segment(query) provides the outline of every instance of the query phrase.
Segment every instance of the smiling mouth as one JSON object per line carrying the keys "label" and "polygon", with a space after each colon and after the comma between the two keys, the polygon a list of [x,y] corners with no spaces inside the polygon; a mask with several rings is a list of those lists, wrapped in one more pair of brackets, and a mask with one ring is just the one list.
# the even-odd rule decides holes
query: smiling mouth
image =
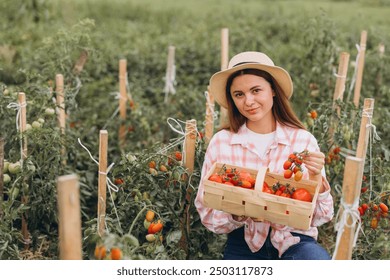
{"label": "smiling mouth", "polygon": [[253,109],[245,110],[249,113],[252,114],[256,113],[256,112],[258,108],[254,108]]}

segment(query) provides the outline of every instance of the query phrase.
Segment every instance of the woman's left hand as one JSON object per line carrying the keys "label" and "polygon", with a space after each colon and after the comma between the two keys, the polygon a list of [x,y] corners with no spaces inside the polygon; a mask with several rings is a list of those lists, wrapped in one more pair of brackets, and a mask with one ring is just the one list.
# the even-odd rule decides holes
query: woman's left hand
{"label": "woman's left hand", "polygon": [[325,155],[321,152],[310,152],[309,155],[305,156],[303,162],[309,174],[309,178],[312,180],[314,179],[318,179],[319,175],[321,176],[321,172],[324,166],[325,162]]}

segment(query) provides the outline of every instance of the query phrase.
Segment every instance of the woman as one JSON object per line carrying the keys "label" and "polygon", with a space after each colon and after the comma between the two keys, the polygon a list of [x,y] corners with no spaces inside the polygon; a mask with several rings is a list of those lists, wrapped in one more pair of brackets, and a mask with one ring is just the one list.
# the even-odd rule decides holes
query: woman
{"label": "woman", "polygon": [[[289,100],[293,92],[293,86],[291,78],[288,72],[282,68],[274,65],[273,61],[264,53],[256,52],[244,52],[238,54],[231,59],[227,69],[216,73],[211,77],[209,88],[215,99],[220,105],[228,110],[229,126],[216,133],[210,141],[206,153],[202,171],[202,178],[195,201],[195,205],[200,215],[203,224],[210,230],[219,234],[228,234],[224,255],[224,259],[330,259],[329,253],[316,242],[318,234],[317,227],[331,220],[333,216],[333,199],[330,193],[330,186],[325,176],[324,163],[325,156],[319,149],[317,141],[312,134],[307,131],[292,110]],[[266,221],[258,222],[249,217],[237,216],[221,211],[205,207],[203,203],[203,179],[215,162],[219,162],[254,169],[258,169],[263,166],[268,167],[270,172],[283,173],[283,163],[291,153],[304,151],[309,150],[309,156],[305,157],[303,162],[304,172],[303,178],[322,182],[312,220],[311,227],[307,230],[301,230]]]}

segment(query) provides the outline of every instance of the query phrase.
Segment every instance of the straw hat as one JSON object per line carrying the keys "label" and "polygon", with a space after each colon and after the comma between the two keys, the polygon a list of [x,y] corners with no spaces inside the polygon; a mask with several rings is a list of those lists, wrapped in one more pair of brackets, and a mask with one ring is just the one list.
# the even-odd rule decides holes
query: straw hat
{"label": "straw hat", "polygon": [[240,53],[234,56],[229,62],[227,69],[215,73],[211,78],[209,84],[209,88],[216,101],[222,106],[226,108],[228,107],[226,97],[226,86],[229,76],[237,71],[244,69],[257,69],[265,71],[272,75],[279,85],[288,99],[292,96],[293,90],[293,84],[290,76],[288,72],[282,68],[274,65],[273,61],[266,55],[264,53],[251,51]]}

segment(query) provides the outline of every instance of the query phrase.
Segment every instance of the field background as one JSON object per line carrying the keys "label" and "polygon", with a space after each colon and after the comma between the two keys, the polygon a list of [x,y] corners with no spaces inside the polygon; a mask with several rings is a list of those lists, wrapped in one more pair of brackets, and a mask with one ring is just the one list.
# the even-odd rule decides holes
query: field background
{"label": "field background", "polygon": [[[351,114],[362,114],[351,105],[354,67],[361,32],[366,29],[368,36],[360,106],[365,98],[375,98],[375,108],[372,121],[380,139],[370,144],[371,161],[366,163],[365,172],[371,185],[370,192],[363,195],[360,202],[375,203],[383,200],[389,205],[389,165],[390,73],[388,49],[390,42],[390,0],[330,1],[297,1],[171,0],[151,1],[133,0],[89,1],[63,0],[43,1],[2,0],[0,4],[0,105],[0,136],[5,138],[5,159],[13,163],[20,157],[18,136],[15,126],[15,111],[6,107],[15,100],[15,92],[25,91],[29,102],[28,120],[33,120],[44,114],[44,109],[53,105],[52,100],[55,75],[61,73],[66,78],[67,138],[61,139],[56,128],[55,119],[46,119],[42,130],[29,132],[30,158],[37,170],[13,176],[11,183],[5,186],[4,219],[0,229],[0,259],[58,259],[57,244],[56,178],[62,174],[75,173],[80,176],[81,188],[83,232],[85,239],[83,246],[84,258],[93,258],[93,248],[100,239],[96,235],[96,166],[76,140],[80,139],[97,156],[99,130],[106,129],[110,132],[109,161],[117,163],[112,171],[112,177],[122,177],[125,181],[119,192],[115,194],[115,203],[108,205],[108,226],[111,230],[110,239],[104,241],[108,247],[121,244],[127,258],[200,259],[222,257],[219,253],[225,237],[207,233],[200,223],[191,203],[191,231],[187,232],[188,246],[182,250],[176,249],[183,235],[182,218],[185,208],[181,203],[189,187],[196,189],[205,146],[198,145],[194,175],[189,183],[180,183],[179,191],[161,189],[161,184],[175,185],[177,176],[185,172],[178,166],[173,166],[168,176],[159,171],[158,177],[150,176],[147,165],[151,158],[158,162],[167,158],[160,151],[179,137],[169,126],[166,119],[186,120],[196,119],[200,133],[204,130],[205,108],[205,94],[210,76],[221,68],[220,47],[221,28],[229,28],[229,56],[248,49],[266,52],[276,63],[289,71],[294,82],[293,105],[299,116],[318,139],[322,150],[328,155],[337,146],[355,150],[361,120],[351,118]],[[381,219],[379,228],[375,230],[370,227],[371,217],[363,221],[364,234],[359,239],[353,255],[353,259],[390,259],[388,217]],[[136,105],[128,112],[126,146],[121,148],[116,141],[120,122],[115,113],[119,103],[115,96],[118,89],[118,61],[123,58],[127,60],[129,89]],[[340,52],[350,53],[350,64],[342,107],[343,111],[332,143],[326,142],[332,114],[331,107]],[[146,197],[153,209],[165,219],[164,235],[168,238],[161,244],[145,244],[142,221],[133,221],[143,206],[138,202]],[[164,90],[168,46],[175,46],[176,94],[170,95],[168,103],[164,103]],[[343,157],[327,166],[327,171],[333,190],[337,212],[343,173]],[[30,250],[24,251],[20,239],[20,214],[29,211],[29,226],[33,242]],[[11,202],[11,189],[18,187],[19,178],[25,178],[30,188],[23,191],[33,198],[27,210],[21,203],[20,194]],[[336,235],[333,222],[320,228],[320,241],[332,254]],[[88,51],[88,60],[82,72],[76,76],[72,70],[75,62],[83,50]],[[141,244],[139,248],[124,237],[129,228]],[[67,166],[61,165],[61,145],[67,146]],[[316,110],[320,117],[313,122],[306,114],[311,110]],[[382,44],[386,50],[381,54],[378,47]],[[137,164],[132,161],[132,155],[137,157]],[[118,215],[121,223],[116,222]],[[173,148],[180,150],[180,145]]]}

